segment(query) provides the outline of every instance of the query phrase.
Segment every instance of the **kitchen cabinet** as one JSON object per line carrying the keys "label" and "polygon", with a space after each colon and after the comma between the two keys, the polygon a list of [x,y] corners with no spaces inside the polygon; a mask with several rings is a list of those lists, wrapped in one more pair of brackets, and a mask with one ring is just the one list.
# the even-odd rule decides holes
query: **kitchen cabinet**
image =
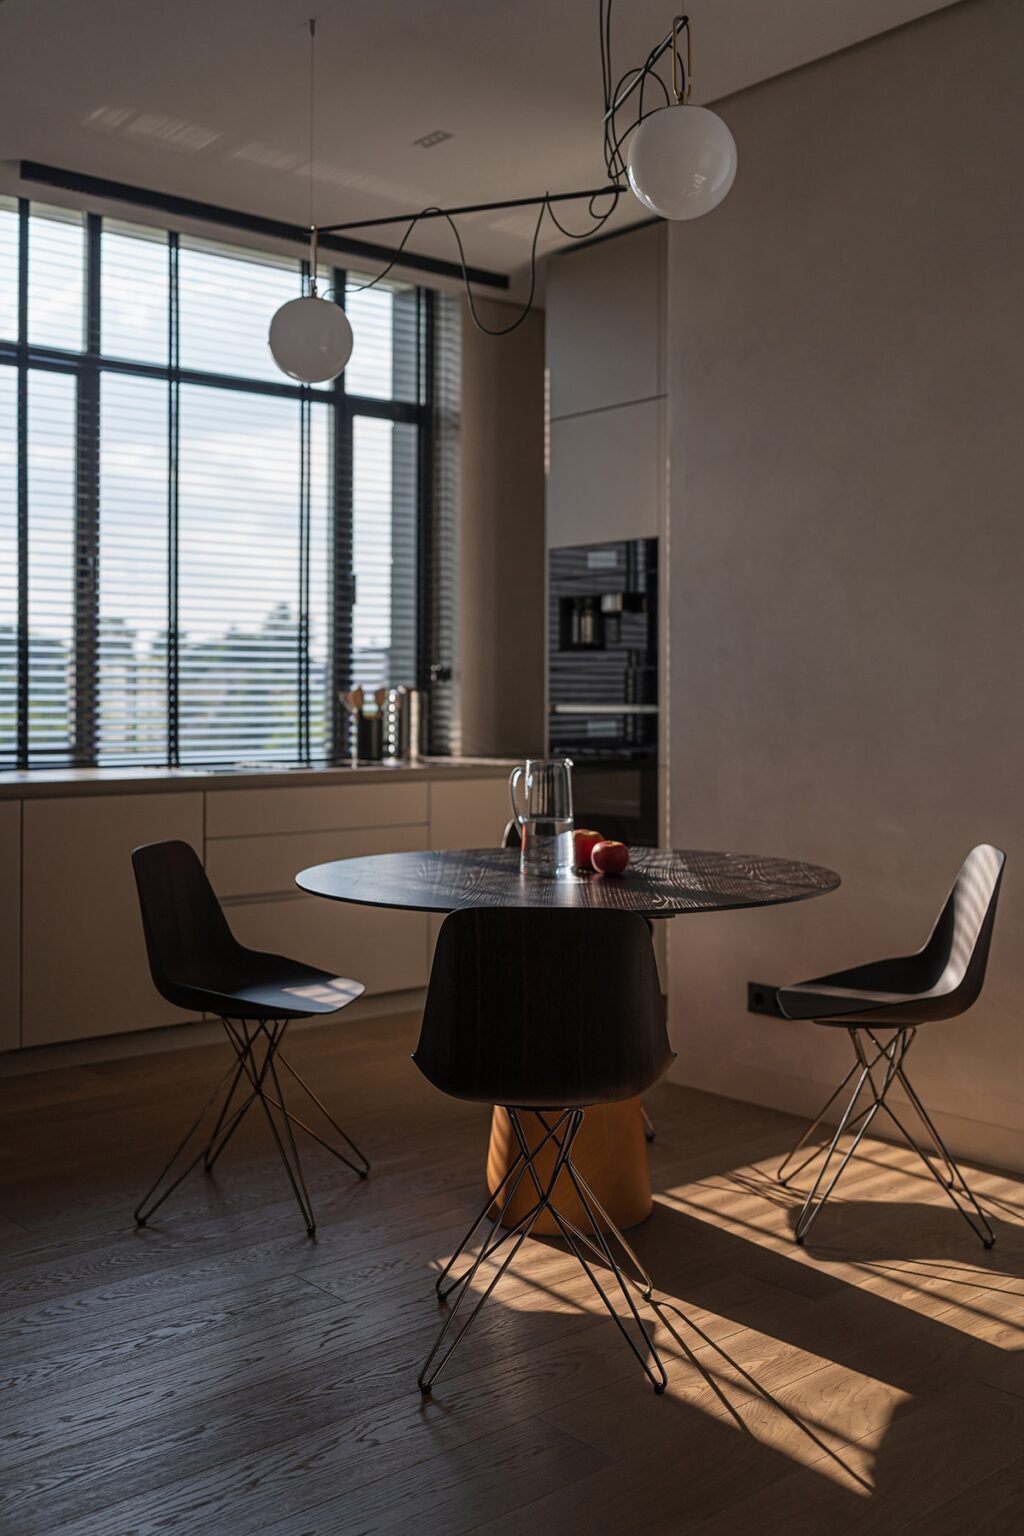
{"label": "kitchen cabinet", "polygon": [[23,926],[22,1045],[30,1046],[180,1023],[197,1016],[172,1008],[159,997],[150,979],[130,857],[135,845],[177,837],[203,849],[203,797],[202,793],[143,794],[28,800],[23,806]]}
{"label": "kitchen cabinet", "polygon": [[270,784],[226,782],[219,775],[167,775],[154,784],[134,774],[122,780],[85,773],[48,784],[44,777],[10,785],[0,800],[0,1051],[158,1028],[200,1018],[165,1004],[151,983],[130,860],[135,845],[176,838],[190,843],[201,856],[233,930],[244,945],[289,955],[362,982],[371,996],[423,989],[428,979],[434,927],[428,914],[358,907],[307,896],[294,885],[299,869],[334,859],[438,848],[497,845],[508,817],[506,765],[481,763],[388,770],[328,770]]}
{"label": "kitchen cabinet", "polygon": [[547,510],[547,541],[550,548],[660,536],[666,474],[663,425],[664,401],[652,400],[551,422]]}
{"label": "kitchen cabinet", "polygon": [[431,787],[430,824],[430,849],[439,850],[479,847],[490,848],[499,846],[504,829],[511,815],[507,775],[501,777],[476,780],[435,782]]}
{"label": "kitchen cabinet", "polygon": [[606,240],[558,253],[549,261],[545,297],[546,349],[550,386],[550,415],[553,420],[652,398],[664,393],[664,312],[666,225],[662,222]]}

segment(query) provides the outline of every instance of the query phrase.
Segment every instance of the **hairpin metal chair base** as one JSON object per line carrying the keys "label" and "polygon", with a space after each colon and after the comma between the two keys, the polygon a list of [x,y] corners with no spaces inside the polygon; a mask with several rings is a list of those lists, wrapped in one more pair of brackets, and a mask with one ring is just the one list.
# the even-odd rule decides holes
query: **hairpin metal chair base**
{"label": "hairpin metal chair base", "polygon": [[[891,1038],[883,1044],[877,1036],[886,1032],[883,1026],[876,1029],[849,1027],[856,1058],[852,1067],[780,1165],[776,1177],[785,1186],[820,1155],[822,1161],[793,1229],[796,1242],[801,1246],[876,1116],[882,1111],[943,1190],[986,1249],[993,1247],[996,1238],[989,1222],[907,1076],[903,1063],[917,1032],[914,1026],[894,1028]],[[803,1148],[852,1078],[857,1080],[830,1141],[824,1149],[817,1147],[790,1173],[785,1170]],[[931,1153],[921,1146],[887,1100],[895,1084],[900,1084],[933,1144]],[[829,1173],[842,1136],[854,1132],[853,1140],[829,1179]],[[869,1098],[863,1108],[856,1109],[866,1088]],[[936,1166],[935,1158],[941,1159],[942,1168]]]}
{"label": "hairpin metal chair base", "polygon": [[[631,1246],[611,1221],[572,1161],[572,1147],[584,1119],[583,1108],[548,1114],[533,1109],[545,1132],[535,1146],[529,1148],[517,1110],[505,1106],[519,1146],[519,1153],[435,1282],[440,1301],[455,1295],[454,1304],[417,1379],[421,1392],[428,1396],[436,1379],[451,1358],[544,1211],[549,1212],[570,1250],[576,1257],[656,1392],[662,1394],[667,1384],[666,1372],[631,1292],[630,1283],[646,1301],[652,1296],[653,1283]],[[563,1171],[570,1180],[592,1230],[589,1236],[562,1214],[553,1201],[553,1191]],[[533,1183],[536,1201],[515,1225],[507,1229],[501,1227],[502,1195],[510,1202],[526,1176]],[[616,1310],[591,1261],[595,1260],[609,1269],[628,1308],[631,1320],[624,1320]],[[473,1303],[466,1301],[483,1262],[491,1259],[508,1243],[509,1247],[482,1292]],[[451,1272],[487,1219],[491,1221],[476,1255],[456,1278]],[[550,1141],[556,1147],[553,1169],[543,1179],[535,1159]],[[627,1276],[614,1256],[611,1242],[615,1241],[634,1273]],[[461,1325],[444,1346],[461,1315]]]}
{"label": "hairpin metal chair base", "polygon": [[[298,1127],[363,1179],[371,1170],[367,1159],[279,1050],[290,1020],[221,1020],[236,1055],[236,1060],[219,1081],[197,1117],[134,1213],[136,1223],[142,1227],[201,1161],[209,1172],[254,1103],[261,1105],[310,1236],[315,1234],[316,1220],[292,1127]],[[326,1140],[287,1106],[278,1068],[282,1066],[350,1150],[351,1156]],[[226,1084],[229,1085],[209,1135],[195,1144]],[[178,1164],[191,1146],[194,1153],[181,1169]]]}

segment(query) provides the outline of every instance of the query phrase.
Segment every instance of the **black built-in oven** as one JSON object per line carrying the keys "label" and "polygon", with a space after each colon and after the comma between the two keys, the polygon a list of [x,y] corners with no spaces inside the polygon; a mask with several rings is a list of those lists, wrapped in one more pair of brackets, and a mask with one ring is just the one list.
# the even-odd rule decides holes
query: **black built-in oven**
{"label": "black built-in oven", "polygon": [[561,548],[551,551],[549,570],[549,752],[573,758],[576,822],[636,844],[657,844],[658,666],[657,539],[646,539]]}

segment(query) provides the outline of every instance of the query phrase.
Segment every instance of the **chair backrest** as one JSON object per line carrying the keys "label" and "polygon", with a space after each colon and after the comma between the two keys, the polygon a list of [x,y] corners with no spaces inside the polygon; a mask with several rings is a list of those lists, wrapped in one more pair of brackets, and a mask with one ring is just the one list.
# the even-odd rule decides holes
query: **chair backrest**
{"label": "chair backrest", "polygon": [[151,973],[157,991],[176,1006],[194,1007],[194,999],[185,1000],[186,989],[215,990],[238,975],[244,951],[232,934],[198,856],[189,844],[176,840],[140,846],[133,851],[132,858]]}
{"label": "chair backrest", "polygon": [[453,913],[445,920],[438,939],[415,1062],[432,1084],[455,1097],[516,1107],[566,1108],[628,1099],[646,1090],[662,1075],[672,1058],[648,924],[635,914],[606,911],[519,909],[483,909]]}
{"label": "chair backrest", "polygon": [[925,946],[915,958],[920,967],[921,990],[933,998],[947,1000],[941,1014],[961,1013],[971,1006],[980,994],[985,975],[1006,854],[992,845],[983,844],[972,849],[965,859]]}

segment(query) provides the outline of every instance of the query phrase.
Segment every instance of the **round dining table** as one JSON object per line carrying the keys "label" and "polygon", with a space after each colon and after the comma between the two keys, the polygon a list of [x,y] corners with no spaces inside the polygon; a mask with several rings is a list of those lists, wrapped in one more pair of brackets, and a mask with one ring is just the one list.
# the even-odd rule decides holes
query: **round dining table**
{"label": "round dining table", "polygon": [[[465,909],[515,907],[628,911],[653,921],[691,914],[773,906],[815,898],[835,890],[841,882],[838,873],[818,865],[781,858],[727,852],[638,848],[632,851],[627,871],[619,875],[580,874],[555,877],[521,873],[519,849],[479,849],[390,853],[337,860],[300,871],[295,881],[308,894],[347,903],[444,914]],[[652,1200],[641,1104],[638,1099],[588,1109],[573,1157],[619,1229],[634,1225],[649,1215]],[[517,1150],[505,1112],[497,1106],[493,1114],[486,1180],[492,1193],[498,1188]],[[556,1200],[566,1216],[578,1223],[581,1216],[571,1187],[556,1186]],[[513,1226],[522,1213],[513,1199],[502,1211],[502,1221]]]}

